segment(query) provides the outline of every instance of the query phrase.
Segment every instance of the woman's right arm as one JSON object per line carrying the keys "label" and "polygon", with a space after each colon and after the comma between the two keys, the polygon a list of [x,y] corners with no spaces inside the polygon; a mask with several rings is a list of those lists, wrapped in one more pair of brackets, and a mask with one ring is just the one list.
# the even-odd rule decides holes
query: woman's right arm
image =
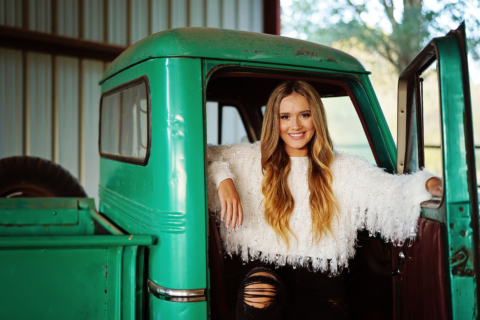
{"label": "woman's right arm", "polygon": [[[243,222],[243,213],[240,198],[234,184],[234,176],[230,169],[230,165],[222,155],[224,152],[228,152],[228,148],[223,147],[209,146],[207,152],[207,180],[215,185],[220,206],[220,218],[222,222],[225,221],[225,226],[229,229],[233,230],[236,228],[241,226]],[[209,195],[209,198],[214,195]],[[209,189],[211,193],[213,190]]]}

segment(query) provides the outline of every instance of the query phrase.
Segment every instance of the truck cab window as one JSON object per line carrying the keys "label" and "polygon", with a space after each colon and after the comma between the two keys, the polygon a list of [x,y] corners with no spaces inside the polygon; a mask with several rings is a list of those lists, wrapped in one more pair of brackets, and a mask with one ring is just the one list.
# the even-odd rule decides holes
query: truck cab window
{"label": "truck cab window", "polygon": [[208,102],[206,106],[207,118],[207,143],[217,145],[231,144],[249,142],[246,130],[245,129],[245,125],[236,107],[232,106],[223,105],[216,102]]}
{"label": "truck cab window", "polygon": [[362,157],[372,164],[376,164],[375,159],[358,115],[350,97],[346,96],[347,97],[327,97],[321,98],[326,111],[329,130],[334,146],[335,150],[343,151],[349,154],[357,155]]}
{"label": "truck cab window", "polygon": [[149,135],[149,125],[148,121],[149,115],[148,96],[146,82],[142,78],[118,87],[104,94],[101,101],[100,152],[102,157],[130,163],[144,164],[148,161]]}

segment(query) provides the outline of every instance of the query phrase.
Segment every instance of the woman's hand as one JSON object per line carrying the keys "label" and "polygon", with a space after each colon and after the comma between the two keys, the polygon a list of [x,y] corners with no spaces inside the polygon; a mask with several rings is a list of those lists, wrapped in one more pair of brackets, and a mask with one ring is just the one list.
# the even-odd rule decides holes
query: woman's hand
{"label": "woman's hand", "polygon": [[232,180],[233,179],[226,179],[219,184],[218,190],[218,194],[221,205],[221,221],[226,220],[225,224],[227,228],[235,229],[236,226],[240,227],[243,222],[243,212],[239,196]]}
{"label": "woman's hand", "polygon": [[433,178],[428,179],[425,185],[426,189],[432,196],[441,198],[443,194],[443,186],[442,179],[435,177],[431,177]]}

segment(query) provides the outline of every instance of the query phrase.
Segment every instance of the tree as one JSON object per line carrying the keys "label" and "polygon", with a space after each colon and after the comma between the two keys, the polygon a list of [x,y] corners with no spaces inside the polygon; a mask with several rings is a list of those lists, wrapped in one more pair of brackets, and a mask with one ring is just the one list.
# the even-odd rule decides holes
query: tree
{"label": "tree", "polygon": [[432,37],[444,35],[448,30],[459,25],[462,20],[467,19],[468,37],[468,47],[472,58],[476,61],[480,60],[480,33],[480,21],[477,17],[480,12],[480,0],[460,0],[454,3],[446,0],[439,0],[433,8],[426,6],[423,0],[356,0],[323,1],[307,0],[294,0],[290,6],[282,5],[282,34],[293,34],[304,39],[329,45],[336,41],[343,41],[351,45],[363,44],[365,50],[378,53],[392,64],[399,74],[406,66],[427,43]]}

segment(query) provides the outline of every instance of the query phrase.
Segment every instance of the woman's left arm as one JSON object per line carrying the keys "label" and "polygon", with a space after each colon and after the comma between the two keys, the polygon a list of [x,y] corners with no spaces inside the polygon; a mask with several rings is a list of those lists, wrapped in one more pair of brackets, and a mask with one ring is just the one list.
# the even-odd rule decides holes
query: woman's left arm
{"label": "woman's left arm", "polygon": [[398,175],[387,173],[382,169],[374,166],[362,159],[354,156],[339,154],[334,163],[334,178],[336,186],[336,197],[342,213],[348,213],[358,229],[366,229],[373,233],[379,233],[388,240],[401,244],[407,238],[415,236],[417,221],[420,215],[420,203],[429,200],[434,196],[441,196],[442,190],[442,180],[427,171],[421,171],[412,174]]}

